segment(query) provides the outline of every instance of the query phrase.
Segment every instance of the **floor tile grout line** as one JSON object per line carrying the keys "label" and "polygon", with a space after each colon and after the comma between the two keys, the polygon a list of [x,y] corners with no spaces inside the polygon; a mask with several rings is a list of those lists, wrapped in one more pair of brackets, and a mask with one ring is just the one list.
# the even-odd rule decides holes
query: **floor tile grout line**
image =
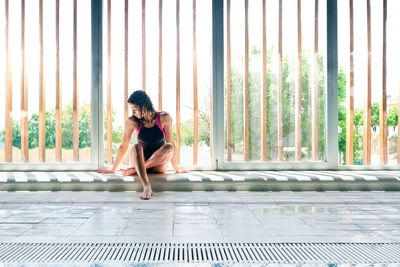
{"label": "floor tile grout line", "polygon": [[225,242],[225,236],[223,234],[222,230],[221,230],[219,226],[218,228],[218,221],[216,217],[213,209],[211,205],[209,205],[210,209],[212,215],[218,230],[218,232],[220,236]]}

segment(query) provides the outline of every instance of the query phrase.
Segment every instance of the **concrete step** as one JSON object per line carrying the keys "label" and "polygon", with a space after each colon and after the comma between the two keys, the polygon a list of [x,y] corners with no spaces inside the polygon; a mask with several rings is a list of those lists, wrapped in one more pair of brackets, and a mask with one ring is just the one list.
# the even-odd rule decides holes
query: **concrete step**
{"label": "concrete step", "polygon": [[[355,191],[400,191],[400,171],[217,171],[194,171],[189,173],[181,174],[168,173],[162,174],[148,174],[154,191]],[[100,174],[96,172],[0,172],[0,191],[140,191],[142,187],[138,176],[123,176],[121,172],[110,174]]]}

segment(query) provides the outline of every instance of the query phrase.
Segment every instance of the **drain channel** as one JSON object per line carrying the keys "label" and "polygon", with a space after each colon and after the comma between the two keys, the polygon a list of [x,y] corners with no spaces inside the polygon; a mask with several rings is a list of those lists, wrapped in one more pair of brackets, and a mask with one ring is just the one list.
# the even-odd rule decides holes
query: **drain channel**
{"label": "drain channel", "polygon": [[400,263],[400,243],[0,243],[0,262],[5,263],[115,263],[246,263],[352,263]]}

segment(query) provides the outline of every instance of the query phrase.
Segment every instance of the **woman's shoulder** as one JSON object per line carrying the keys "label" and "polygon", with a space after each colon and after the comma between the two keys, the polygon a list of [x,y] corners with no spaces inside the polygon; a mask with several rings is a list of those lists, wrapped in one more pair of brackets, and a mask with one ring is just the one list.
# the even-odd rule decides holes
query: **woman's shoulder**
{"label": "woman's shoulder", "polygon": [[138,120],[135,120],[134,116],[130,116],[132,117],[128,117],[128,118],[125,122],[125,127],[130,128],[132,128],[134,130],[138,128],[139,126],[138,122],[136,121]]}
{"label": "woman's shoulder", "polygon": [[171,117],[171,116],[168,112],[164,111],[159,111],[158,114],[160,114],[160,118],[161,120],[170,119]]}
{"label": "woman's shoulder", "polygon": [[160,120],[161,122],[171,120],[171,117],[169,113],[165,111],[159,111]]}

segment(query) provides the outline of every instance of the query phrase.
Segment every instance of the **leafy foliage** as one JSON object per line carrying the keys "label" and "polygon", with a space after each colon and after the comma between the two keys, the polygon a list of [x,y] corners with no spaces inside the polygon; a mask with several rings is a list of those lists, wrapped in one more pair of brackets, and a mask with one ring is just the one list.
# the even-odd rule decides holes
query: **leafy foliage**
{"label": "leafy foliage", "polygon": [[[85,103],[79,108],[79,148],[91,147],[91,126],[90,122],[91,120],[90,116],[91,112],[89,104]],[[65,149],[73,149],[73,111],[72,102],[63,107],[62,112],[62,147]],[[46,132],[45,142],[46,148],[50,149],[55,148],[56,130],[56,119],[55,110],[53,109],[45,113],[45,134]],[[33,149],[39,146],[39,114],[33,114],[29,120],[28,125],[28,148]],[[13,121],[12,145],[20,149],[21,147],[21,133],[19,121]],[[5,131],[4,130],[0,132],[0,140],[4,140]]]}
{"label": "leafy foliage", "polygon": [[[339,146],[339,150],[342,160],[345,164],[346,142],[346,75],[345,70],[341,67],[339,67],[338,80],[338,112],[339,134],[338,138]],[[362,135],[364,120],[364,114],[363,109],[354,109],[354,119],[353,142],[353,160],[354,164],[362,164]],[[372,103],[371,108],[371,127],[374,132],[376,132],[379,125],[379,120],[380,110],[379,103]],[[387,125],[391,127],[396,128],[398,124],[398,111],[397,107],[393,107],[395,108],[390,109],[387,116]]]}
{"label": "leafy foliage", "polygon": [[[249,64],[249,114],[250,130],[249,143],[250,145],[249,152],[251,160],[258,160],[261,156],[261,130],[260,132],[262,101],[261,97],[262,79],[260,71],[257,67],[261,65],[261,51],[253,47],[250,49]],[[231,80],[232,89],[231,94],[231,110],[232,148],[235,153],[243,153],[244,145],[244,76],[243,69],[237,67],[243,65],[243,56],[232,57]],[[285,147],[294,147],[294,133],[295,83],[293,75],[293,69],[294,63],[290,62],[289,58],[285,56],[282,63],[282,98],[283,120],[283,143]],[[267,156],[269,160],[277,158],[277,82],[278,78],[272,61],[274,50],[273,46],[267,53],[267,149]],[[306,157],[311,155],[311,88],[312,84],[311,79],[311,68],[307,51],[303,51],[302,60],[302,112],[301,116],[302,120],[302,147],[306,147]],[[319,59],[319,81],[318,92],[319,96],[318,107],[319,148],[320,158],[324,158],[324,146],[325,104],[323,60],[321,56]],[[295,155],[291,150],[284,153],[286,159],[291,159]],[[232,53],[236,56],[241,53]]]}

